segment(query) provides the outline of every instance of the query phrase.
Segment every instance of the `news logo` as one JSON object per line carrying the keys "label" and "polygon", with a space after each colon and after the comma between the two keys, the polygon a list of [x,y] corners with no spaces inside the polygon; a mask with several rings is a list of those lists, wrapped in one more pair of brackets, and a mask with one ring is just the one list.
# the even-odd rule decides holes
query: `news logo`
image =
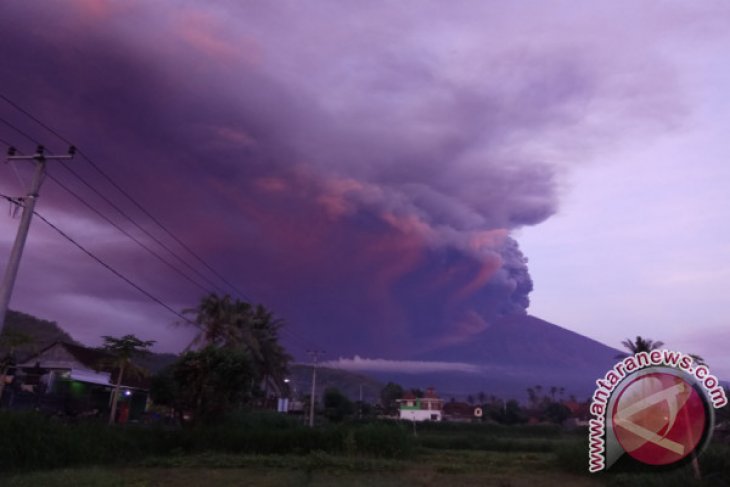
{"label": "news logo", "polygon": [[592,418],[589,423],[589,472],[597,472],[609,468],[626,453],[637,462],[658,467],[673,465],[697,456],[710,440],[714,425],[714,410],[727,404],[725,391],[706,366],[695,364],[690,356],[667,350],[656,350],[627,357],[596,382],[597,386],[591,405]]}

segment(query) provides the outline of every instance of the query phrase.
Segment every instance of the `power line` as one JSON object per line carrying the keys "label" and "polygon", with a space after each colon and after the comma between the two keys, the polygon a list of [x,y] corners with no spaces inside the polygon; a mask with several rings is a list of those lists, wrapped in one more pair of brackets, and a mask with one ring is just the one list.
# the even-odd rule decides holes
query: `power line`
{"label": "power line", "polygon": [[2,143],[8,147],[13,147],[13,144],[9,143],[9,142],[2,138],[0,138],[0,143]]}
{"label": "power line", "polygon": [[[143,233],[153,240],[194,273],[214,289],[225,294],[224,290],[191,265],[167,245],[148,231],[138,223],[126,212],[116,204],[108,197],[96,188],[79,174],[67,165],[63,163],[60,163],[65,169],[129,221]],[[39,141],[10,122],[0,117],[0,121],[34,143],[41,145]],[[31,115],[21,110],[45,128],[58,136],[54,131]],[[204,287],[205,293],[210,291]],[[1,93],[0,97],[7,100]],[[17,106],[11,102],[12,106]],[[67,139],[61,138],[65,141]]]}
{"label": "power line", "polygon": [[[18,182],[19,186],[21,190],[26,186],[19,172],[17,167],[13,161],[6,161],[6,164],[10,165],[15,176]],[[5,140],[0,137],[0,143],[5,144],[9,148],[13,148],[14,146]]]}
{"label": "power line", "polygon": [[[241,297],[250,302],[254,301],[224,277],[164,225],[141,204],[118,184],[85,153],[77,148],[77,154],[80,156],[141,211],[207,269]],[[186,266],[213,288],[224,293],[222,289],[193,267],[184,259],[139,224],[123,210],[106,196],[67,165],[61,162],[62,166],[136,227]],[[179,273],[208,293],[208,289],[198,283],[147,247],[85,201],[79,196],[63,185],[55,178],[49,174],[54,181],[105,220]],[[0,92],[0,98],[62,141],[70,145],[74,145],[71,141],[28,111]],[[39,141],[3,118],[0,119],[3,123],[24,137],[39,145]],[[290,329],[282,328],[282,332],[289,335],[295,341],[307,341]],[[7,146],[12,145],[3,141]]]}
{"label": "power line", "polygon": [[[163,248],[180,262],[194,273],[209,285],[216,290],[223,292],[222,288],[213,282],[189,263],[184,258],[180,256],[166,244],[159,239],[138,223],[125,211],[116,204],[108,197],[90,183],[78,173],[62,161],[61,166],[70,173],[84,185],[92,191],[142,232]],[[208,292],[208,289],[204,289]]]}
{"label": "power line", "polygon": [[[190,254],[212,273],[233,290],[246,300],[251,301],[244,293],[219,273],[201,257],[166,227],[141,204],[118,184],[87,155],[82,150],[78,150],[78,154],[85,160],[114,187],[128,199],[141,211]],[[0,98],[37,123],[52,134],[68,144],[73,145],[68,139],[48,125],[23,108],[0,92]]]}
{"label": "power line", "polygon": [[[174,264],[149,247],[107,216],[62,182],[50,172],[45,174],[64,190],[70,194],[82,204],[131,240],[183,277],[205,292],[211,292],[205,286],[191,277]],[[136,223],[133,218],[111,201],[71,168],[61,162],[64,168],[105,201],[130,222],[164,248],[179,260],[182,260],[175,252]],[[279,331],[286,336],[296,345],[303,350],[307,350],[310,341],[289,327],[283,327]],[[10,142],[0,139],[0,142],[10,147],[14,147]],[[208,280],[202,275],[203,280],[220,290],[216,285]],[[197,271],[184,261],[187,266],[200,275]],[[34,142],[34,139],[29,139]]]}
{"label": "power line", "polygon": [[[289,336],[289,338],[295,342],[295,344],[299,346],[302,350],[306,351],[310,346],[313,342],[309,339],[305,338],[292,330],[292,328],[287,328],[283,327],[279,330],[283,333]],[[308,342],[310,345],[307,345]]]}
{"label": "power line", "polygon": [[165,226],[141,204],[115,182],[96,164],[83,152],[78,153],[107,180],[111,184],[126,197],[141,211],[191,255],[213,274],[217,277],[231,289],[239,295],[248,301],[252,301],[249,297],[219,273],[201,257]]}
{"label": "power line", "polygon": [[[36,211],[32,212],[39,218],[63,237],[98,263],[153,301],[185,321],[191,324],[195,324],[193,321],[176,311],[170,306],[125,276],[110,265],[95,255],[76,241],[62,230]],[[4,194],[0,194],[1,197],[14,204],[19,204],[16,199]]]}
{"label": "power line", "polygon": [[31,222],[44,178],[48,162],[73,158],[76,150],[70,146],[67,154],[46,154],[44,147],[39,145],[33,155],[18,155],[14,148],[8,149],[7,161],[33,161],[34,166],[33,177],[26,194],[22,199],[22,211],[20,220],[0,286],[0,333],[4,326],[9,304],[11,299],[21,260],[27,239]]}
{"label": "power line", "polygon": [[0,121],[5,125],[10,128],[14,131],[22,136],[38,145],[42,145],[39,141],[29,134],[16,126],[4,118],[0,117]]}
{"label": "power line", "polygon": [[[46,173],[47,176],[63,189],[72,195],[81,203],[119,231],[173,270],[206,293],[211,291],[188,275],[131,234],[81,197],[80,195],[64,184],[57,178],[50,173]],[[20,150],[17,152],[23,154]]]}
{"label": "power line", "polygon": [[138,239],[86,201],[80,196],[64,184],[49,172],[47,176],[63,189],[72,195],[81,203],[120,232],[129,238],[142,248],[148,252],[184,278],[208,294],[210,290],[192,278]]}

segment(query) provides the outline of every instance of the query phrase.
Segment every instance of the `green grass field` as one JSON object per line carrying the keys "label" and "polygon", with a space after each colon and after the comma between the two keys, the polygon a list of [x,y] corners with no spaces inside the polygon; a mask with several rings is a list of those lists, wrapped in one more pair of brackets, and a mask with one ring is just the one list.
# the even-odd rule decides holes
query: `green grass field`
{"label": "green grass field", "polygon": [[[556,486],[576,487],[581,486],[640,486],[644,487],[726,486],[730,478],[718,471],[709,471],[702,481],[694,480],[689,468],[662,473],[611,472],[592,476],[584,470],[570,471],[585,462],[581,455],[567,470],[563,460],[566,453],[464,450],[438,450],[421,448],[413,458],[398,460],[330,454],[317,452],[306,455],[245,455],[214,453],[151,458],[133,465],[99,466],[31,472],[0,476],[0,485],[11,487],[109,486],[169,486],[174,487],[205,486],[378,486],[393,487],[405,485],[419,487],[495,486],[499,487]],[[713,455],[709,455],[706,465],[712,463]]]}
{"label": "green grass field", "polygon": [[18,487],[43,486],[196,486],[200,485],[223,486],[243,485],[262,486],[499,486],[582,486],[605,485],[599,478],[564,472],[557,468],[555,455],[548,453],[510,453],[455,450],[437,451],[421,451],[414,459],[394,461],[365,458],[355,458],[316,453],[304,456],[254,456],[213,454],[149,460],[138,466],[114,467],[93,467],[22,474],[3,478],[3,485]]}
{"label": "green grass field", "polygon": [[647,487],[730,486],[730,445],[715,443],[699,458],[703,479],[696,482],[689,467],[661,473],[627,463],[619,463],[607,473],[592,475],[587,472],[587,435],[585,431],[566,431],[554,425],[434,424],[413,425],[382,422],[333,425],[312,429],[293,424],[276,416],[254,415],[241,416],[218,426],[193,429],[164,429],[144,427],[110,428],[102,424],[68,424],[34,415],[0,414],[0,486],[215,486],[238,485],[263,486],[502,486],[638,486]]}

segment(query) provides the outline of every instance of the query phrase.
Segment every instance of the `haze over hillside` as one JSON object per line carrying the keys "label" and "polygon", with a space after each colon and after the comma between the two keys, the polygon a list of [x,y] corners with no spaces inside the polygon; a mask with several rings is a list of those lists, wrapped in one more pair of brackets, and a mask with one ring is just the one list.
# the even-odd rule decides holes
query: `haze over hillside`
{"label": "haze over hillside", "polygon": [[531,315],[519,315],[507,316],[497,321],[481,333],[464,342],[423,354],[419,358],[427,360],[467,362],[517,367],[522,366],[542,369],[592,369],[610,367],[619,351],[592,339]]}
{"label": "haze over hillside", "polygon": [[55,322],[41,319],[26,313],[12,310],[8,310],[3,332],[21,333],[30,337],[33,341],[33,343],[16,347],[16,352],[20,357],[25,356],[40,350],[57,341],[62,341],[70,343],[78,343],[64,330]]}
{"label": "haze over hillside", "polygon": [[[330,387],[336,388],[352,400],[356,400],[361,397],[366,403],[376,403],[380,401],[380,392],[385,384],[367,374],[352,372],[324,367],[317,367],[317,391],[321,392]],[[290,386],[294,395],[305,395],[310,394],[312,381],[312,366],[305,364],[295,364],[290,367]]]}
{"label": "haze over hillside", "polygon": [[[403,360],[385,360],[374,358],[342,358],[323,362],[318,370],[318,394],[328,387],[336,387],[352,399],[358,399],[362,388],[363,399],[369,402],[378,402],[380,389],[388,381],[396,382],[407,388],[425,388],[433,385],[442,397],[464,399],[467,395],[482,392],[488,395],[525,399],[527,388],[541,385],[546,392],[551,387],[563,388],[563,396],[574,395],[579,398],[587,398],[595,388],[595,380],[603,375],[613,366],[620,351],[589,338],[533,316],[521,314],[504,317],[468,341],[409,356],[405,348]],[[77,342],[55,322],[36,318],[24,313],[10,310],[6,329],[34,336],[35,343],[22,349],[20,354],[28,354],[58,341]],[[311,366],[303,363],[290,365],[290,375],[292,390],[299,394],[309,394],[311,387]],[[153,354],[139,360],[141,365],[154,373],[175,361],[177,354]]]}
{"label": "haze over hillside", "polygon": [[[19,311],[8,310],[4,331],[19,333],[29,336],[34,342],[16,348],[16,353],[19,358],[31,355],[58,341],[63,342],[85,345],[77,341],[54,321],[45,320]],[[154,353],[147,356],[137,358],[137,362],[143,367],[153,373],[170,364],[174,361],[177,355],[168,353]]]}
{"label": "haze over hillside", "polygon": [[367,373],[382,380],[393,380],[411,387],[436,387],[442,395],[458,397],[478,392],[518,398],[523,398],[528,387],[539,385],[546,389],[552,386],[564,389],[564,394],[584,397],[592,393],[597,379],[613,366],[619,351],[591,339],[530,315],[511,315],[501,319],[481,333],[464,342],[417,355],[407,362],[360,359],[340,359],[331,365]]}

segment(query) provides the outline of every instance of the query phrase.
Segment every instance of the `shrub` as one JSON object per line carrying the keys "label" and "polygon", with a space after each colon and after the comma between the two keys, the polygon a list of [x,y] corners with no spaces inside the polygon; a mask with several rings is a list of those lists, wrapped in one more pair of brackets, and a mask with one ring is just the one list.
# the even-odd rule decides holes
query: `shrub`
{"label": "shrub", "polygon": [[384,458],[399,458],[409,455],[413,449],[413,438],[403,426],[394,424],[341,425],[315,429],[292,423],[289,419],[262,414],[231,416],[222,424],[211,426],[201,425],[185,429],[168,429],[133,426],[123,427],[112,427],[96,422],[69,424],[33,413],[16,413],[2,412],[0,416],[0,471],[37,469],[137,461],[145,457],[210,452],[265,455],[309,454],[318,450],[328,454],[345,453]]}
{"label": "shrub", "polygon": [[132,427],[124,429],[109,427],[101,423],[93,422],[72,425],[31,413],[1,413],[0,421],[0,470],[12,470],[32,468],[51,468],[77,464],[109,463],[137,459],[147,454],[162,452],[171,449],[175,443],[174,432],[134,428]]}
{"label": "shrub", "polygon": [[547,439],[531,438],[511,438],[474,434],[466,435],[448,435],[428,436],[422,435],[419,439],[419,444],[424,447],[436,449],[455,450],[471,450],[517,452],[550,452],[555,450],[559,441]]}
{"label": "shrub", "polygon": [[556,455],[558,464],[563,470],[575,473],[583,473],[587,472],[588,466],[588,440],[586,435],[583,439],[579,440],[564,442],[556,448]]}
{"label": "shrub", "polygon": [[463,423],[441,422],[423,422],[418,425],[419,431],[425,431],[439,433],[469,433],[487,435],[497,437],[521,437],[550,438],[568,435],[560,426],[553,424],[517,425],[507,425],[492,423]]}
{"label": "shrub", "polygon": [[397,424],[372,423],[354,429],[354,442],[358,453],[376,456],[392,458],[402,458],[410,456],[413,452],[415,443],[412,435],[403,425]]}

